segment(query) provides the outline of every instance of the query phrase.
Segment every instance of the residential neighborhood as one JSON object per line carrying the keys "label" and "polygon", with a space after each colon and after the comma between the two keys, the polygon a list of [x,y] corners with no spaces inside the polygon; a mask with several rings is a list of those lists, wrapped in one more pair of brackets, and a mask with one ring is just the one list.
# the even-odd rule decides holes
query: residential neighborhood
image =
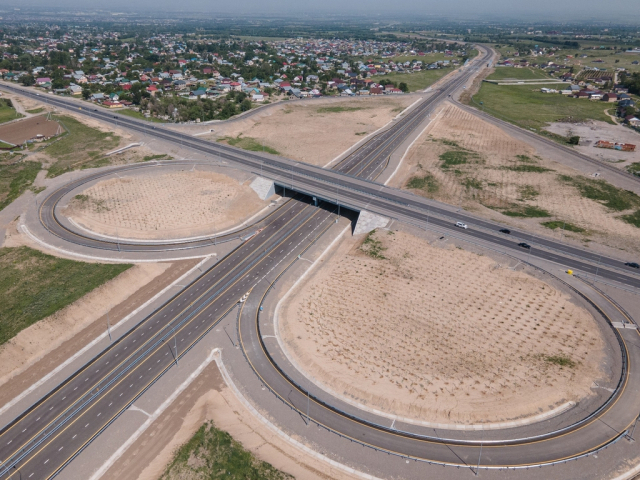
{"label": "residential neighborhood", "polygon": [[276,41],[228,39],[222,40],[193,35],[159,34],[148,37],[123,38],[119,32],[105,31],[98,33],[81,30],[64,31],[53,29],[33,37],[5,33],[0,48],[2,55],[0,74],[4,80],[40,89],[50,94],[76,96],[105,108],[129,110],[133,115],[168,122],[183,122],[225,119],[265,103],[325,96],[396,95],[408,92],[407,83],[387,81],[383,76],[389,73],[411,75],[425,71],[457,67],[468,57],[464,45],[444,42],[416,42],[298,38]]}

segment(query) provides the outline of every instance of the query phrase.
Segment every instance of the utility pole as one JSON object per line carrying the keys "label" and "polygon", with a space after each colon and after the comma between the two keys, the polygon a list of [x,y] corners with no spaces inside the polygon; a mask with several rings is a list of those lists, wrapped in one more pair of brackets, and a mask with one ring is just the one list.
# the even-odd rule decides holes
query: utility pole
{"label": "utility pole", "polygon": [[594,276],[594,284],[595,284],[597,277],[599,269],[599,266],[601,262],[601,256],[600,254],[598,263],[597,265],[596,272]]}
{"label": "utility pole", "polygon": [[176,362],[176,366],[178,366],[178,359],[177,342],[177,335],[175,335],[174,338],[175,357]]}
{"label": "utility pole", "polygon": [[479,471],[479,467],[481,459],[482,450],[483,444],[482,440],[481,443],[479,457],[475,474],[475,476],[478,476]]}
{"label": "utility pole", "polygon": [[108,310],[107,308],[107,319],[108,329],[108,333],[110,340],[110,342],[112,342],[112,338],[110,330],[110,326],[109,313],[110,305]]}

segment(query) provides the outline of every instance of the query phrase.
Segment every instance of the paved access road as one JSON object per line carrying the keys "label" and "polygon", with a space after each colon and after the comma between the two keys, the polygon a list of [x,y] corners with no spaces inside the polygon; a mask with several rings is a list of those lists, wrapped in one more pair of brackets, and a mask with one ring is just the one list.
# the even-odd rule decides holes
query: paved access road
{"label": "paved access road", "polygon": [[[451,212],[426,199],[401,190],[383,186],[367,179],[375,177],[383,167],[390,153],[405,141],[425,119],[430,114],[438,100],[443,100],[460,88],[492,54],[488,51],[475,64],[471,64],[451,79],[447,85],[410,111],[402,118],[385,131],[380,133],[338,165],[333,171],[278,157],[240,150],[226,145],[216,144],[126,117],[122,117],[101,109],[82,109],[78,112],[127,127],[213,156],[241,164],[286,187],[335,202],[356,210],[365,209],[384,215],[416,222],[425,222],[428,214],[451,216]],[[593,263],[586,271],[599,274],[604,278],[621,282],[633,286],[639,286],[640,278],[635,270],[624,265],[625,261],[635,259],[618,259],[599,255],[543,237],[537,237],[514,231],[513,240],[501,238],[497,232],[504,226],[483,220],[462,212],[456,215],[456,219],[469,224],[472,228],[457,233],[476,236],[480,234],[474,227],[496,232],[493,241],[515,249],[523,237],[534,247],[531,255],[538,256],[546,255],[564,265],[578,267],[577,258]],[[78,109],[76,102],[56,97],[44,96],[48,102],[62,107]],[[77,234],[67,231],[52,230],[54,234],[71,242],[78,242]],[[4,88],[32,96],[36,95],[33,91],[0,84]],[[57,229],[56,222],[45,218],[45,226],[51,229]],[[148,250],[153,251],[158,250],[158,245],[148,245]],[[172,249],[180,249],[180,245],[172,244]],[[545,252],[536,247],[548,249],[554,253]],[[195,244],[191,243],[183,248],[193,248]],[[122,248],[112,242],[112,248]],[[136,249],[146,248],[137,243]]]}
{"label": "paved access road", "polygon": [[[307,205],[302,198],[289,202],[266,220],[264,228],[127,335],[65,382],[0,433],[0,478],[47,478],[55,474],[168,369],[178,363],[180,357],[211,328],[254,287],[264,288],[265,273],[283,270],[329,226],[335,217],[330,206],[324,209]],[[363,148],[355,153],[360,160],[346,160],[337,167],[356,173],[364,179],[338,172],[331,172],[288,160],[255,154],[150,127],[122,117],[117,121],[135,130],[143,131],[173,142],[180,141],[191,148],[249,166],[285,185],[290,177],[293,188],[331,200],[334,187],[339,203],[357,209],[364,208],[419,223],[435,209],[431,203],[407,193],[367,181],[366,177],[375,178],[384,157],[404,142],[429,113],[429,108],[419,105],[391,127],[374,138],[378,148]],[[387,449],[422,458],[426,455],[426,445],[436,445],[428,452],[449,463],[475,454],[476,444],[456,445],[452,452],[453,442],[413,437],[372,427],[355,419],[344,417],[324,408],[312,413],[323,422],[331,422],[346,435],[362,435]],[[508,446],[521,449],[486,459],[489,464],[503,464],[508,455],[519,457],[521,462],[533,462],[557,454],[571,445],[556,438],[533,444],[528,441]],[[597,427],[603,422],[594,422],[589,425],[589,434],[576,437],[571,456],[582,446],[591,448],[609,436]],[[631,408],[626,408],[622,414],[612,408],[603,413],[614,428],[624,428]],[[515,245],[514,241],[471,228],[460,233],[486,236],[492,241]],[[456,88],[435,92],[441,100]],[[639,281],[635,276],[620,276],[626,282]],[[545,251],[535,248],[531,255],[543,255]],[[269,375],[280,374],[272,364]],[[470,69],[458,77],[469,79]],[[88,112],[93,116],[99,117],[108,113]],[[64,102],[60,99],[48,97],[49,101]],[[601,276],[610,271],[600,268]],[[79,240],[70,235],[70,243]],[[442,219],[442,226],[452,224]],[[291,390],[286,381],[281,386]],[[270,380],[276,385],[277,375]]]}
{"label": "paved access road", "polygon": [[63,467],[169,369],[179,364],[179,359],[229,312],[258,281],[274,268],[281,268],[282,262],[299,244],[313,240],[333,223],[334,214],[298,200],[291,200],[273,215],[267,225],[176,296],[89,363],[0,432],[0,478],[49,478]]}

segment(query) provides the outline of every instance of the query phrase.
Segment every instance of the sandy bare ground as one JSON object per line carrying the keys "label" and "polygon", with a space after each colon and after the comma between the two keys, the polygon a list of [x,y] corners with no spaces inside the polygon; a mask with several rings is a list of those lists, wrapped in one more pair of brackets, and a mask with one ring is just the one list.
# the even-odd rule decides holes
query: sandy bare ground
{"label": "sandy bare ground", "polygon": [[151,282],[171,267],[170,263],[138,264],[63,309],[23,330],[15,337],[0,347],[0,385],[55,349],[102,316],[115,306],[125,301],[138,290]]}
{"label": "sandy bare ground", "polygon": [[260,199],[250,187],[222,174],[199,171],[180,171],[170,173],[141,175],[104,180],[90,187],[74,198],[64,213],[81,225],[98,233],[126,238],[152,239],[157,238],[179,238],[225,230],[256,214],[269,203]]}
{"label": "sandy bare ground", "polygon": [[[280,321],[282,335],[290,354],[309,375],[338,393],[385,412],[431,422],[473,424],[510,420],[545,412],[562,403],[589,396],[592,382],[601,376],[600,364],[605,346],[591,313],[571,302],[570,297],[542,281],[523,273],[497,267],[494,261],[485,256],[454,248],[439,248],[406,233],[379,230],[372,237],[380,246],[383,259],[371,258],[360,249],[363,238],[346,238],[325,265],[301,285],[284,307]],[[554,356],[569,358],[576,366],[562,368],[548,360]]]}
{"label": "sandy bare ground", "polygon": [[[414,96],[397,96],[392,98],[373,97],[337,103],[315,102],[283,103],[279,108],[266,110],[264,114],[258,114],[244,120],[217,127],[209,138],[215,139],[227,136],[236,137],[241,134],[245,137],[251,137],[267,146],[272,147],[286,157],[316,165],[324,165],[369,134],[383,126],[419,98]],[[322,110],[343,108],[348,110],[338,112]]]}
{"label": "sandy bare ground", "polygon": [[37,135],[42,135],[46,137],[51,137],[62,131],[60,125],[56,122],[52,120],[47,120],[46,115],[41,115],[23,119],[0,126],[0,140],[4,141],[11,144],[18,145],[23,143],[28,140],[33,138]]}
{"label": "sandy bare ground", "polygon": [[[613,125],[600,121],[591,121],[582,123],[551,123],[545,130],[564,136],[571,136],[576,135],[581,137],[580,145],[575,148],[580,152],[596,159],[611,162],[615,166],[622,169],[631,163],[636,162],[640,162],[640,134],[630,129],[620,125]],[[593,145],[599,140],[621,143],[628,143],[636,145],[636,152],[627,152],[598,148]]]}
{"label": "sandy bare ground", "polygon": [[[541,222],[553,220],[566,221],[586,230],[586,234],[564,231],[564,238],[570,238],[580,242],[593,241],[618,249],[640,251],[640,230],[618,218],[622,214],[633,213],[633,210],[622,212],[611,211],[599,202],[582,197],[576,188],[567,185],[558,179],[558,175],[578,176],[575,170],[540,156],[532,147],[511,137],[498,128],[471,115],[450,104],[446,104],[411,149],[398,173],[391,182],[392,186],[407,188],[408,180],[414,176],[432,175],[437,185],[434,191],[412,190],[416,193],[454,205],[459,205],[484,217],[546,235],[555,235],[559,240],[561,234],[559,229],[554,232],[542,226]],[[506,216],[489,207],[505,208],[513,205],[522,207],[533,206],[547,210],[552,216],[548,218],[518,218]],[[478,156],[469,163],[443,170],[440,155],[460,147]],[[530,165],[550,169],[542,174],[510,170],[523,165]],[[522,162],[517,156],[526,156],[526,161]]]}
{"label": "sandy bare ground", "polygon": [[119,461],[104,474],[103,480],[154,480],[160,477],[179,446],[187,442],[204,422],[213,421],[216,427],[227,432],[260,459],[269,463],[280,470],[293,475],[298,479],[321,480],[358,478],[349,476],[315,459],[293,447],[277,436],[267,427],[252,415],[225,385],[216,365],[213,363],[208,366],[171,407],[167,409],[127,451]]}

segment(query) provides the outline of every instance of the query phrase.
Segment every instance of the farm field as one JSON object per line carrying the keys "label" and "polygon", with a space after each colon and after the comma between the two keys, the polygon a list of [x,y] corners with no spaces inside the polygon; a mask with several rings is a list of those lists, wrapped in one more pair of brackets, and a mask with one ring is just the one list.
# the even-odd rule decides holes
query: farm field
{"label": "farm field", "polygon": [[437,246],[405,232],[380,229],[365,236],[345,238],[330,259],[296,290],[284,306],[280,319],[280,331],[289,353],[305,373],[343,397],[371,408],[430,422],[465,424],[489,423],[525,417],[547,411],[570,400],[576,401],[590,395],[592,382],[602,376],[603,340],[591,314],[574,303],[569,296],[546,283],[522,272],[501,268],[490,258],[444,244]]}
{"label": "farm field", "polygon": [[443,69],[426,70],[413,73],[396,73],[398,72],[382,75],[375,75],[369,78],[377,82],[385,80],[398,84],[402,82],[406,83],[410,92],[412,92],[425,89],[433,84],[449,73],[453,72],[453,68],[441,68]]}
{"label": "farm field", "polygon": [[15,145],[21,144],[35,137],[40,134],[46,137],[50,137],[54,136],[61,131],[60,124],[53,120],[47,120],[46,115],[39,115],[5,125],[0,126],[0,139]]}
{"label": "farm field", "polygon": [[495,80],[516,79],[520,80],[545,79],[553,78],[540,69],[527,67],[522,68],[504,67],[496,67],[493,73],[486,78],[489,80]]}
{"label": "farm field", "polygon": [[[580,48],[570,47],[560,48],[555,52],[542,54],[535,56],[523,51],[519,57],[513,56],[516,50],[513,45],[502,45],[495,49],[500,52],[502,58],[526,59],[531,62],[542,63],[551,61],[559,65],[574,66],[576,73],[586,67],[594,67],[611,71],[616,68],[625,68],[631,72],[640,71],[640,65],[632,63],[640,59],[640,54],[629,54],[624,52],[630,45],[618,45],[618,50],[601,49],[599,43],[579,40]],[[518,44],[534,48],[535,44],[548,47],[557,46],[557,43],[544,44],[544,42],[537,41]]]}
{"label": "farm field", "polygon": [[[409,152],[397,176],[389,185],[412,190],[418,194],[454,205],[459,205],[489,219],[537,233],[555,236],[559,240],[572,241],[587,247],[592,241],[627,251],[640,252],[639,221],[640,197],[612,186],[604,181],[579,175],[575,170],[539,156],[530,146],[511,137],[498,128],[473,116],[452,105],[445,105],[439,115]],[[558,221],[580,227],[580,231],[569,232],[551,228],[544,223]]]}
{"label": "farm field", "polygon": [[[611,118],[606,114],[606,110],[612,109],[611,105],[604,102],[594,102],[583,99],[569,98],[559,94],[545,94],[538,91],[546,85],[529,86],[525,85],[499,85],[483,82],[478,93],[472,97],[472,104],[477,107],[497,117],[525,128],[533,129],[540,133],[547,124],[570,118],[572,122],[591,120],[601,121],[613,124]],[[546,87],[558,89],[558,85],[550,84]]]}
{"label": "farm field", "polygon": [[197,170],[158,173],[150,172],[100,181],[74,197],[64,214],[83,226],[97,233],[124,238],[148,239],[181,238],[219,232],[236,225],[263,209],[269,201],[261,201],[250,187],[226,175]]}

